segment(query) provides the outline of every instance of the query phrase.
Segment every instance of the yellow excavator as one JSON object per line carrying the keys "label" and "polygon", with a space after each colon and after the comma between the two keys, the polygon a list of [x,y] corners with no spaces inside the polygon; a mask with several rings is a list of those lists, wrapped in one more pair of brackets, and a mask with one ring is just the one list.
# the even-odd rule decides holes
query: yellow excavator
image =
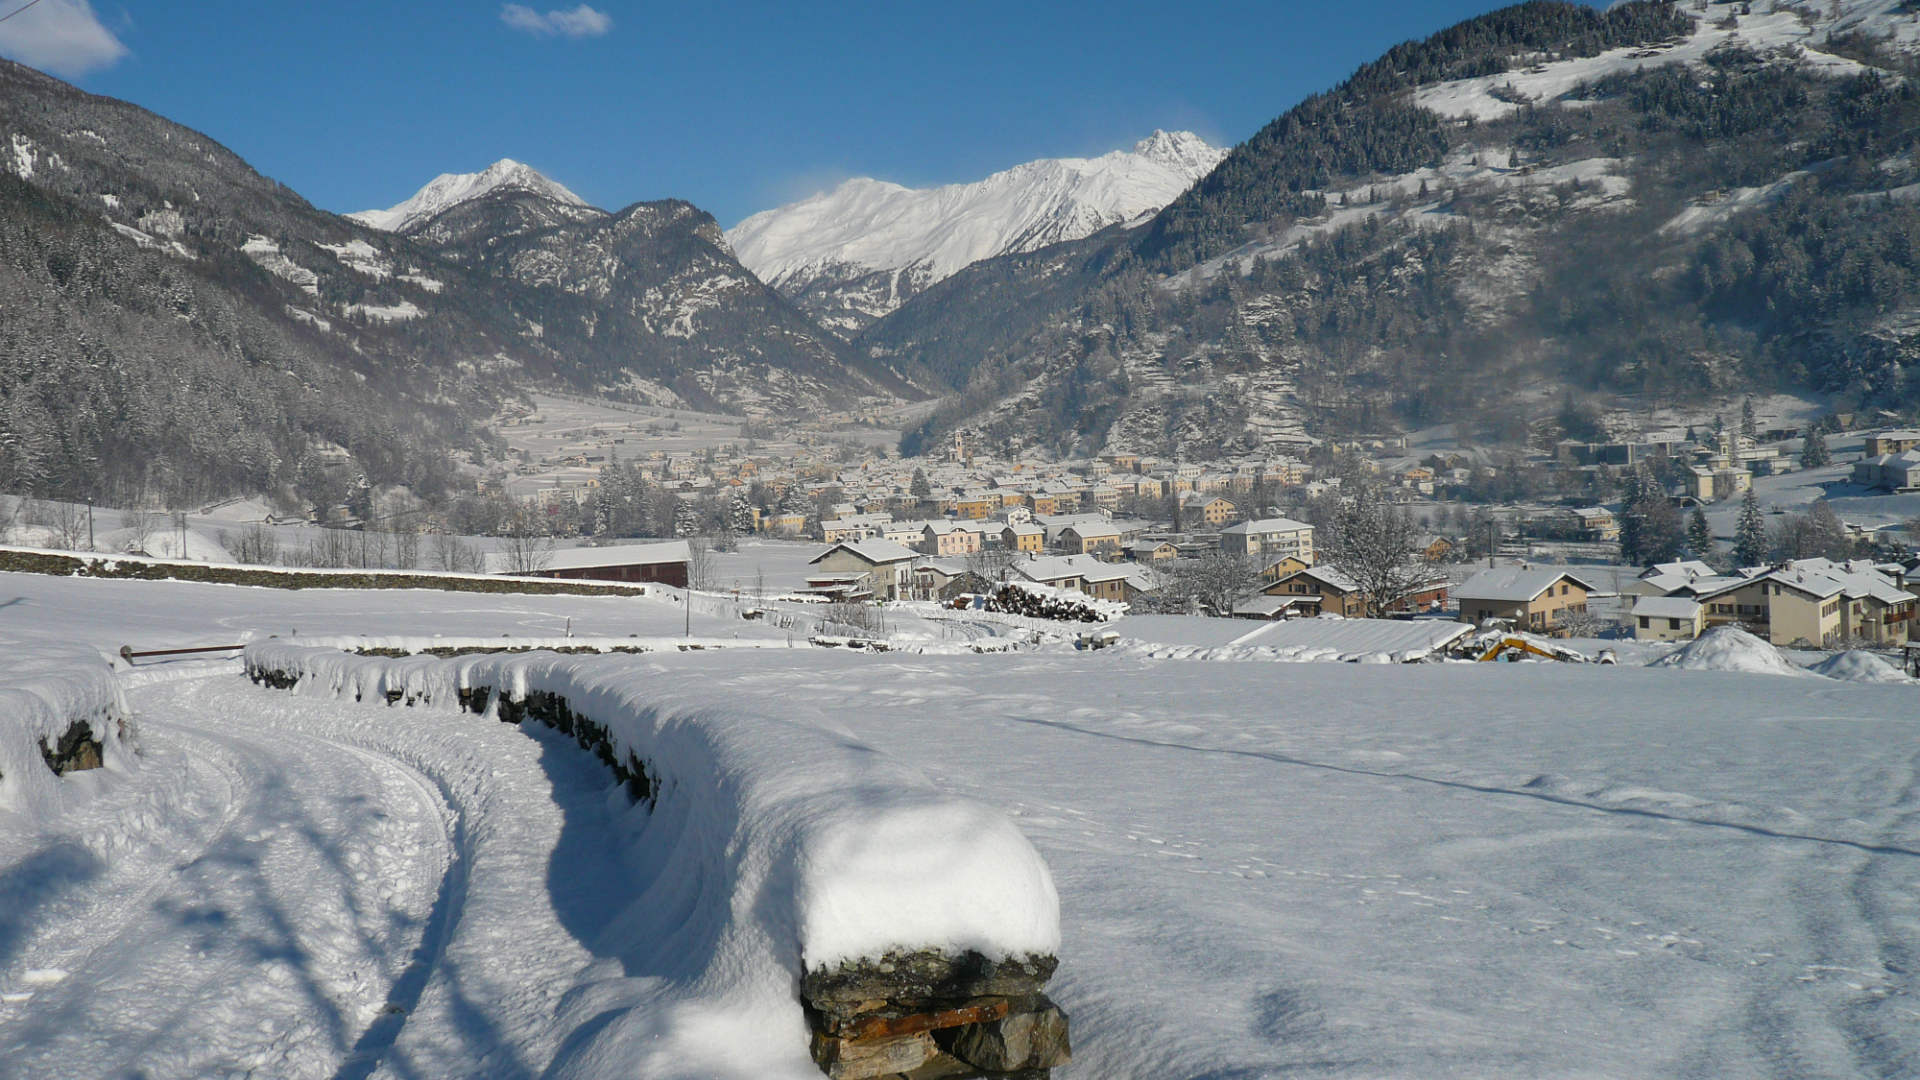
{"label": "yellow excavator", "polygon": [[1495,662],[1510,654],[1531,655],[1555,661],[1565,661],[1569,658],[1564,654],[1558,654],[1525,639],[1517,637],[1503,637],[1475,658],[1480,662]]}

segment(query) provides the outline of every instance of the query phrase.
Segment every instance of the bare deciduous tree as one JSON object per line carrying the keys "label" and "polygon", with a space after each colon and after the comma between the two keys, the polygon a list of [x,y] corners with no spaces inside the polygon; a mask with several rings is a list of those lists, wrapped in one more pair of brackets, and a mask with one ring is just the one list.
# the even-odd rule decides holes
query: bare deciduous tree
{"label": "bare deciduous tree", "polygon": [[457,535],[446,533],[435,534],[433,546],[434,561],[436,568],[449,573],[477,573],[483,571],[483,560],[475,547]]}
{"label": "bare deciduous tree", "polygon": [[120,528],[127,533],[126,549],[130,551],[146,553],[153,537],[156,523],[148,513],[137,509],[130,508],[123,511],[120,516]]}
{"label": "bare deciduous tree", "polygon": [[1392,506],[1372,485],[1355,485],[1316,541],[1321,563],[1344,574],[1358,587],[1367,617],[1380,618],[1400,605],[1434,578],[1433,568],[1416,555],[1418,532],[1410,514],[1403,508]]}
{"label": "bare deciduous tree", "polygon": [[540,573],[550,567],[555,549],[554,540],[541,525],[533,508],[523,504],[516,504],[502,528],[504,542],[500,549],[506,573],[523,575]]}
{"label": "bare deciduous tree", "polygon": [[407,526],[394,534],[394,566],[399,569],[414,569],[419,566],[420,550],[420,534],[414,529]]}
{"label": "bare deciduous tree", "polygon": [[0,495],[0,542],[11,542],[11,533],[20,520],[27,501],[24,497],[8,498]]}
{"label": "bare deciduous tree", "polygon": [[1168,571],[1168,583],[1165,588],[1163,605],[1178,608],[1198,607],[1212,614],[1230,617],[1239,601],[1257,590],[1261,580],[1258,560],[1221,552],[1213,552],[1197,558],[1177,561]]}
{"label": "bare deciduous tree", "polygon": [[86,549],[89,529],[89,512],[86,506],[69,502],[47,503],[48,526],[52,531],[52,537],[57,547],[64,550],[75,551]]}
{"label": "bare deciduous tree", "polygon": [[710,586],[714,571],[713,547],[706,537],[695,536],[688,539],[688,578],[690,589],[703,590]]}
{"label": "bare deciduous tree", "polygon": [[989,582],[1001,582],[1007,580],[1012,566],[1019,559],[1019,553],[1007,547],[982,548],[969,554],[964,559],[964,568]]}
{"label": "bare deciduous tree", "polygon": [[232,535],[222,534],[222,543],[238,563],[253,565],[267,565],[277,562],[279,551],[279,537],[272,529],[260,524],[254,524],[239,533]]}

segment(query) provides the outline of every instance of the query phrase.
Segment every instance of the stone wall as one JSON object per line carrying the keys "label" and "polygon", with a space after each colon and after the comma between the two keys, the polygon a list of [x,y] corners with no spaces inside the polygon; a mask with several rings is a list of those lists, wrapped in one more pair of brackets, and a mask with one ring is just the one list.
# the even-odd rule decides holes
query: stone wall
{"label": "stone wall", "polygon": [[812,1053],[826,1074],[839,1080],[896,1076],[912,1080],[984,1076],[1046,1078],[1051,1068],[1070,1062],[1068,1018],[1042,991],[1058,964],[1052,956],[1013,958],[997,962],[972,951],[959,957],[922,950],[809,971],[800,989],[813,1031]]}
{"label": "stone wall", "polygon": [[[994,960],[974,951],[960,955],[924,950],[864,959],[806,971],[799,992],[811,1030],[811,1054],[826,1075],[835,1079],[958,1080],[979,1077],[1045,1080],[1051,1068],[1069,1063],[1068,1016],[1042,992],[1058,964],[1054,957],[1037,955]],[[652,809],[663,792],[661,768],[633,754],[619,755],[605,724],[581,712],[563,694],[530,688],[517,700],[497,686],[476,684],[449,690],[461,708],[482,715],[491,707],[500,720],[511,723],[539,722],[572,736],[579,745],[599,758],[635,799]],[[247,673],[257,684],[290,691],[303,675],[248,654]],[[390,707],[435,704],[431,681],[416,690],[388,689],[378,693]],[[369,693],[355,687],[355,701]]]}

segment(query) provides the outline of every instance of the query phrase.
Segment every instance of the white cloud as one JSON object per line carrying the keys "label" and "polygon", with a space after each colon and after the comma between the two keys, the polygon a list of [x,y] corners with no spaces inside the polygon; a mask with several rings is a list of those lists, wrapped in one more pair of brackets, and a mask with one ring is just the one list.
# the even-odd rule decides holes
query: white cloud
{"label": "white cloud", "polygon": [[503,6],[500,19],[509,27],[537,36],[563,36],[571,38],[599,37],[609,32],[614,22],[610,16],[583,3],[570,10],[550,10],[543,14],[525,5],[509,3]]}
{"label": "white cloud", "polygon": [[[110,66],[127,55],[128,50],[98,19],[87,0],[45,0],[0,23],[0,55],[62,76],[75,77]],[[18,3],[0,3],[7,11],[18,8]]]}

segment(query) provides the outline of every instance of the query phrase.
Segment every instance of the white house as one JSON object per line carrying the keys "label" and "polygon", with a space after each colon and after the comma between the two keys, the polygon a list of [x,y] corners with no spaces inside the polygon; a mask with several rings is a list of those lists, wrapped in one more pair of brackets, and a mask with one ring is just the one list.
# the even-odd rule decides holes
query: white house
{"label": "white house", "polygon": [[1699,636],[1705,627],[1706,607],[1698,601],[1680,596],[1641,596],[1632,607],[1635,639],[1646,641],[1690,641]]}

